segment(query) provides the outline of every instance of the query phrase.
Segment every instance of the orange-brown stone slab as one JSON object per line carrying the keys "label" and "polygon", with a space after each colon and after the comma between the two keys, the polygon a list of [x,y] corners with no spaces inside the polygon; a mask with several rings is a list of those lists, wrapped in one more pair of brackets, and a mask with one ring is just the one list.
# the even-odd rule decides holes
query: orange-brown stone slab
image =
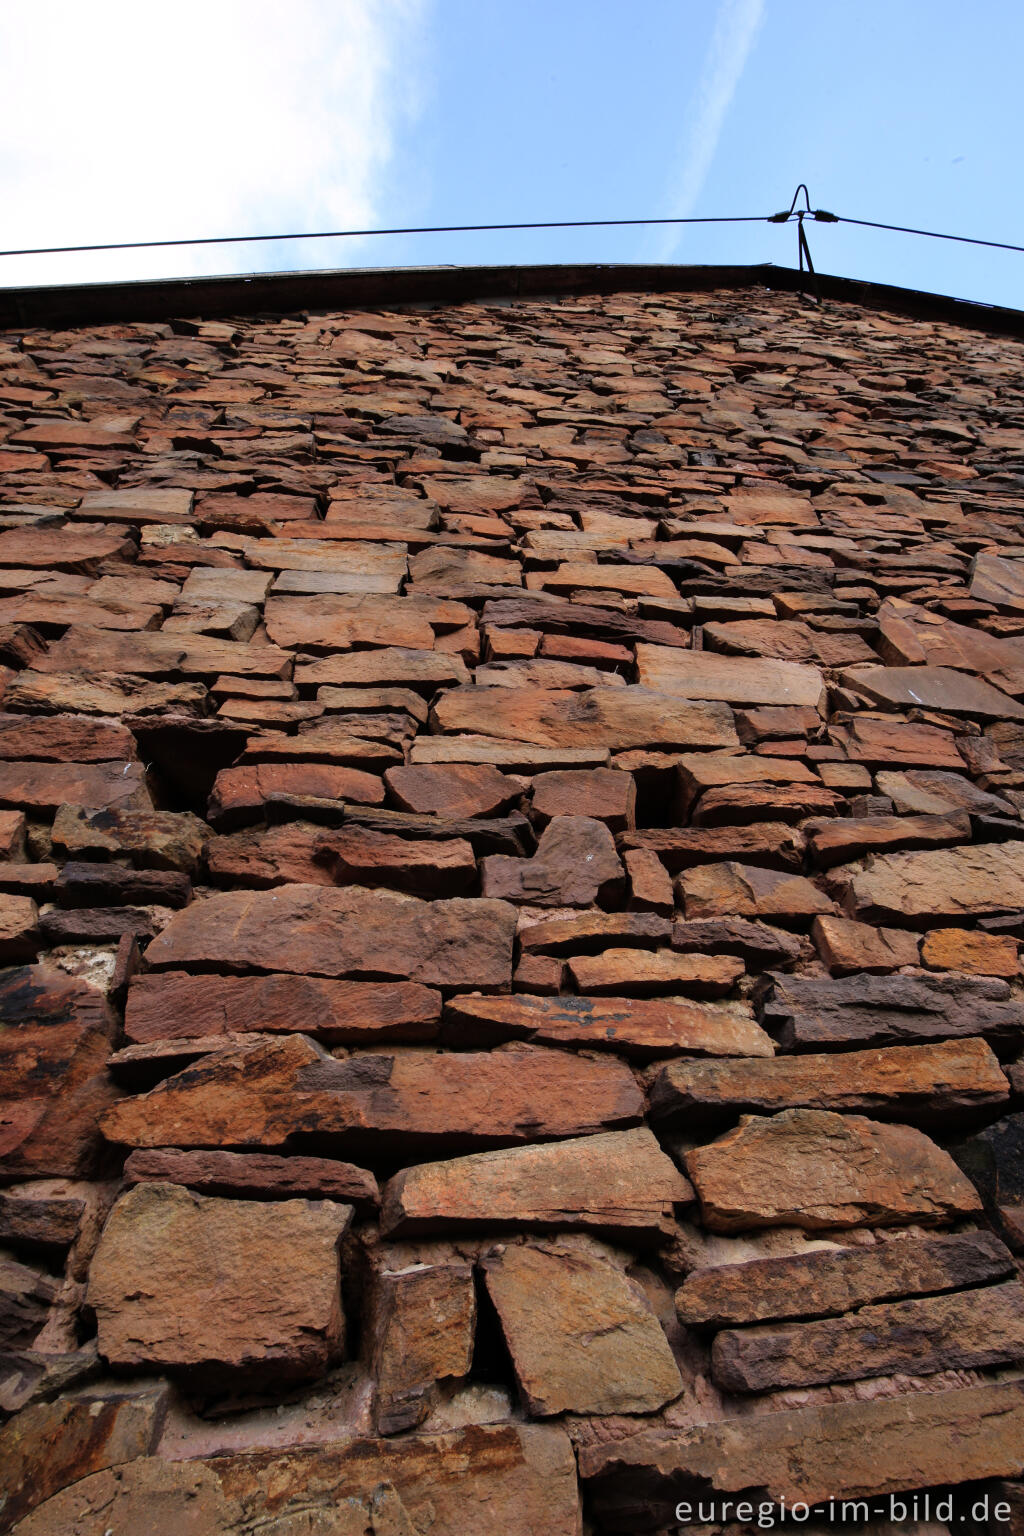
{"label": "orange-brown stone slab", "polygon": [[277,971],[358,979],[411,979],[430,985],[504,987],[510,983],[516,908],[498,900],[460,900],[428,902],[388,892],[287,885],[265,892],[227,892],[196,902],[172,919],[147,949],[147,964],[158,969],[195,965],[209,969]]}
{"label": "orange-brown stone slab", "polygon": [[865,1225],[940,1224],[978,1213],[981,1204],[976,1191],[948,1155],[924,1134],[907,1126],[881,1124],[862,1117],[798,1107],[770,1117],[745,1116],[739,1127],[712,1143],[686,1153],[686,1166],[699,1194],[704,1223],[715,1232],[789,1224],[811,1230]]}

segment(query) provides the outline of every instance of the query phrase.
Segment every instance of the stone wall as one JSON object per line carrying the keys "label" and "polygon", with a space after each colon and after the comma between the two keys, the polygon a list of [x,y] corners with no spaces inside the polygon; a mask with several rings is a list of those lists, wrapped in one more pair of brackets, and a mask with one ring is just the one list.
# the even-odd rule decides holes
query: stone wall
{"label": "stone wall", "polygon": [[[1015,1255],[1024,1251],[1024,1021],[1017,947],[1024,934],[1024,384],[1020,341],[764,290],[720,290],[33,330],[0,337],[0,1261],[0,1531],[269,1536],[547,1536],[674,1529],[680,1500],[872,1498],[956,1486],[1006,1502],[1011,1522],[927,1527],[1005,1531],[1024,1516],[1024,1298]],[[704,1519],[736,1531],[750,1518],[728,1508]]]}

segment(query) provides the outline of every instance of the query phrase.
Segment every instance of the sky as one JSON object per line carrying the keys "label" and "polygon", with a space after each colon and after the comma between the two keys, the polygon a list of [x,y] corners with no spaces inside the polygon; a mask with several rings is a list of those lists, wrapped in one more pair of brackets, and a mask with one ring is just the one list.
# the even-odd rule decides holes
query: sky
{"label": "sky", "polygon": [[[856,218],[1024,244],[1024,201],[1020,196],[1024,7],[1019,0],[663,0],[148,0],[37,0],[29,7],[9,1],[0,7],[0,248],[284,232],[525,221],[766,215],[788,207],[799,181],[809,186],[811,205]],[[0,256],[0,286],[314,268],[557,262],[797,263],[796,224],[747,223],[402,236],[54,256]],[[807,229],[817,270],[1024,309],[1024,255],[838,224]]]}

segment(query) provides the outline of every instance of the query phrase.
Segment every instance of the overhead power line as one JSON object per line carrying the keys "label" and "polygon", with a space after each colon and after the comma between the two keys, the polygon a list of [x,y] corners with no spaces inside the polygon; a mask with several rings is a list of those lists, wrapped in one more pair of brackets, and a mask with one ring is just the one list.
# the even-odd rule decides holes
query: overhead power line
{"label": "overhead power line", "polygon": [[[205,236],[158,240],[111,242],[0,250],[0,258],[75,254],[197,246],[458,233],[510,232],[556,229],[613,228],[745,223],[787,223],[792,217],[798,221],[801,267],[805,256],[811,264],[802,222],[806,217],[822,223],[839,223],[1023,253],[1024,246],[976,237],[896,225],[840,215],[821,209],[812,209],[806,184],[799,185],[788,210],[768,215],[689,217],[653,217],[582,220],[559,220],[292,232],[269,234]],[[796,204],[801,191],[805,194],[805,207],[797,209]]]}
{"label": "overhead power line", "polygon": [[973,237],[893,225],[843,216],[835,218],[837,222],[914,235],[1024,253],[1024,246]]}
{"label": "overhead power line", "polygon": [[697,218],[638,218],[603,220],[549,221],[376,229],[359,229],[234,236],[225,236],[20,249],[0,251],[0,257],[80,253],[116,250],[150,249],[196,245],[220,245],[224,244],[430,234],[640,226],[753,222],[766,222],[765,216],[726,216]]}

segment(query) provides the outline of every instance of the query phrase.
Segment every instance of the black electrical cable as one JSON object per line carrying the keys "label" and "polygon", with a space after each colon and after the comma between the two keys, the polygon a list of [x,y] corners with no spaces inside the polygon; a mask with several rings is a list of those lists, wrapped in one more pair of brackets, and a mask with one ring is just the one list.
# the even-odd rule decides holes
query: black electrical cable
{"label": "black electrical cable", "polygon": [[[729,216],[642,218],[594,220],[512,222],[467,225],[402,227],[379,229],[357,229],[269,234],[198,237],[149,241],[117,242],[1,250],[0,258],[166,248],[202,245],[216,245],[451,233],[506,232],[551,229],[606,228],[763,222],[786,223],[791,218],[809,216],[818,222],[841,223],[1024,253],[1024,246],[985,239],[853,218],[810,208],[806,186],[801,184],[788,211],[766,216]],[[805,192],[806,207],[797,213],[795,206],[800,190]]]}
{"label": "black electrical cable", "polygon": [[1024,253],[1024,246],[972,237],[899,226],[852,218],[840,215],[830,215],[822,222],[837,222],[884,230],[928,237]]}
{"label": "black electrical cable", "polygon": [[184,246],[382,236],[551,229],[624,227],[629,226],[701,224],[747,222],[767,222],[766,216],[726,216],[691,218],[652,218],[533,222],[329,231],[243,236],[198,237],[179,239],[2,250],[0,257],[59,254],[74,254],[103,251],[151,249]]}

